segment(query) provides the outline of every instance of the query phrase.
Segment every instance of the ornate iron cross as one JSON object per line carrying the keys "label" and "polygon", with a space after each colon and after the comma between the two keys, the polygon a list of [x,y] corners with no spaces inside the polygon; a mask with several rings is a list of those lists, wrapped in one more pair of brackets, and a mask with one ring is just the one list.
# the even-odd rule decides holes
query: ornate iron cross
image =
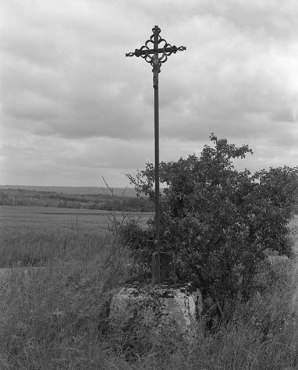
{"label": "ornate iron cross", "polygon": [[131,56],[141,57],[152,66],[154,95],[154,123],[155,145],[155,224],[156,228],[155,237],[155,252],[152,256],[152,280],[154,284],[163,282],[164,268],[163,262],[164,260],[161,250],[160,243],[160,227],[159,190],[159,107],[158,84],[158,76],[162,64],[165,63],[170,55],[177,52],[186,50],[186,47],[182,46],[178,47],[172,46],[160,37],[160,29],[157,25],[152,29],[153,33],[148,41],[146,41],[144,46],[139,49],[135,49],[135,51],[126,54],[126,57],[133,57]]}
{"label": "ornate iron cross", "polygon": [[[158,73],[160,73],[160,68],[162,64],[166,62],[168,58],[172,53],[176,53],[178,51],[183,51],[187,48],[183,46],[178,47],[172,46],[168,43],[162,38],[160,36],[161,29],[156,25],[152,30],[153,32],[149,40],[146,41],[144,46],[139,49],[135,49],[135,52],[126,53],[126,57],[130,57],[135,56],[144,58],[148,63],[152,65],[153,69],[152,68],[153,74],[153,86],[156,90],[158,87]],[[152,44],[153,48],[151,50],[149,44]],[[163,43],[163,46],[158,46]],[[161,54],[161,56],[158,55]]]}

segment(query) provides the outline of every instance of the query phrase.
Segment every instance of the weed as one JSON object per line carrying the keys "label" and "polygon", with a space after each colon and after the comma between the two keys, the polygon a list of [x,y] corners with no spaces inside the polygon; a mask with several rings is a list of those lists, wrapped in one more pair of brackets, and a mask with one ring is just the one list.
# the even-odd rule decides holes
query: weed
{"label": "weed", "polygon": [[[74,231],[40,233],[29,230],[20,230],[16,233],[5,232],[2,236],[0,252],[1,267],[26,266],[26,270],[17,268],[9,269],[9,274],[1,275],[0,294],[0,368],[4,370],[20,369],[33,370],[75,369],[106,370],[118,369],[135,370],[185,370],[191,369],[211,370],[218,369],[273,370],[298,368],[298,313],[297,268],[295,262],[276,259],[273,264],[273,273],[263,269],[258,279],[268,282],[270,288],[255,296],[245,305],[239,303],[231,319],[214,333],[206,331],[190,346],[175,339],[175,333],[165,331],[156,336],[151,331],[150,338],[136,321],[129,332],[123,333],[118,328],[105,326],[110,297],[114,288],[126,278],[129,257],[125,248],[118,248],[117,238],[109,234],[83,233],[78,219],[79,237]],[[34,265],[44,267],[40,269],[29,268]]]}

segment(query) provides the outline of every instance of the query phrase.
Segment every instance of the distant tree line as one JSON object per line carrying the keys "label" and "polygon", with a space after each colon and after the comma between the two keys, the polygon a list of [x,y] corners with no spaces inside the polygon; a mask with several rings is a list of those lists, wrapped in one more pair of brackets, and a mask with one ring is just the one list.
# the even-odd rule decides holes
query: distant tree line
{"label": "distant tree line", "polygon": [[0,189],[0,205],[15,206],[29,206],[52,207],[66,208],[81,209],[110,210],[132,212],[149,212],[153,211],[153,204],[149,200],[149,198],[143,197],[130,197],[99,194],[88,194],[84,195],[59,193],[53,192],[40,191],[21,189]]}
{"label": "distant tree line", "polygon": [[[82,209],[105,210],[110,210],[130,212],[154,212],[154,205],[152,201],[150,201],[148,197],[137,196],[139,197],[132,197],[118,196],[106,194],[85,194],[87,195],[70,194],[51,192],[22,189],[0,189],[0,205],[15,206],[29,206],[52,207]],[[294,212],[298,215],[298,208],[297,204],[293,206],[294,208]]]}

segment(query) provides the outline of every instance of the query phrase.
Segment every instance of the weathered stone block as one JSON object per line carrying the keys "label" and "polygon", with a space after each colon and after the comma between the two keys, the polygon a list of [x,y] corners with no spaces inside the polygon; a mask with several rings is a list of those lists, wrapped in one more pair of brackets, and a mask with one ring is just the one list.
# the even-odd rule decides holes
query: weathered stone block
{"label": "weathered stone block", "polygon": [[172,286],[160,285],[155,286],[150,285],[146,286],[129,286],[123,287],[113,295],[110,305],[109,324],[122,330],[129,330],[134,325],[145,330],[147,335],[157,335],[165,331],[169,333],[174,332],[176,338],[185,340],[187,342],[193,342],[196,337],[202,333],[199,329],[199,320],[203,309],[202,296],[199,290],[193,291],[190,286],[170,287]]}

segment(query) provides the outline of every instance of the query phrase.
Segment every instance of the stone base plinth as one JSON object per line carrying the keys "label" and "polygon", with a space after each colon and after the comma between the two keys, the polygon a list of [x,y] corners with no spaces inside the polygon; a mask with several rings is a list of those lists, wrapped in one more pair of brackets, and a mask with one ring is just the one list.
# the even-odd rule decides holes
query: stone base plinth
{"label": "stone base plinth", "polygon": [[110,305],[109,324],[122,330],[131,331],[131,327],[138,328],[148,335],[158,335],[163,333],[174,334],[176,338],[181,338],[188,342],[193,342],[196,337],[201,334],[199,328],[199,319],[203,309],[202,296],[199,290],[193,291],[190,286],[173,287],[164,285],[149,285],[147,286],[131,286],[123,287],[113,295]]}

